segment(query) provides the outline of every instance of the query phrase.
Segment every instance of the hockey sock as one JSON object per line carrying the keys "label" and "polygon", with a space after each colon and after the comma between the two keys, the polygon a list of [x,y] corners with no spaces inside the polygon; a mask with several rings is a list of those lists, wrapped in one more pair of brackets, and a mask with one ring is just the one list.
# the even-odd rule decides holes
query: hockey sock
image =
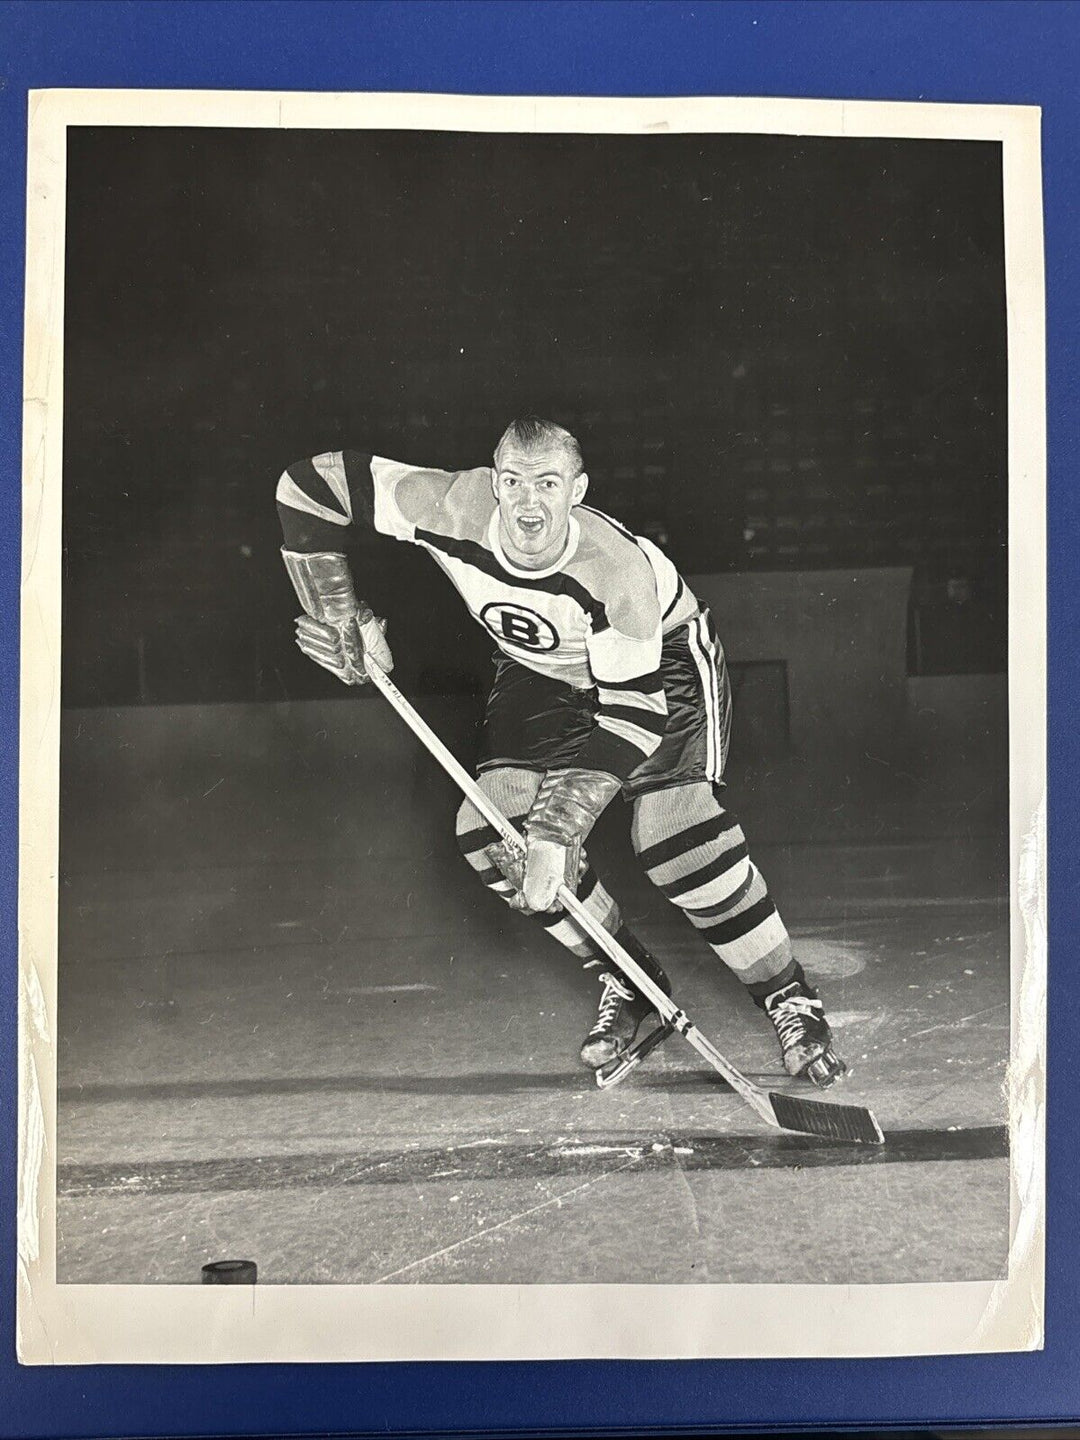
{"label": "hockey sock", "polygon": [[[534,917],[551,936],[586,963],[587,967],[595,964],[608,963],[607,958],[577,927],[564,910],[538,915]],[[590,865],[579,882],[577,894],[586,909],[613,935],[622,929],[618,905],[606,890]]]}
{"label": "hockey sock", "polygon": [[712,785],[704,783],[652,792],[637,798],[632,831],[634,849],[654,885],[684,912],[720,959],[748,986],[766,985],[768,992],[776,987],[777,979],[792,963],[791,942],[762,876],[749,857],[745,837],[736,818],[719,803]]}
{"label": "hockey sock", "polygon": [[[614,933],[614,937],[628,954],[665,993],[670,995],[671,991],[670,981],[657,960],[637,936],[623,924]],[[590,963],[599,964],[598,960]]]}
{"label": "hockey sock", "polygon": [[796,981],[805,986],[807,984],[806,977],[801,965],[793,959],[780,973],[765,981],[751,982],[747,987],[756,1005],[763,1009],[768,996]]}

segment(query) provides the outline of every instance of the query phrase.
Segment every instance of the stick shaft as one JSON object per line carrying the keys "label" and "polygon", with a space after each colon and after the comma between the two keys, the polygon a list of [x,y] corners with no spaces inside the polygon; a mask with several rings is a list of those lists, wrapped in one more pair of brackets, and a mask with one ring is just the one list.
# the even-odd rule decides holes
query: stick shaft
{"label": "stick shaft", "polygon": [[[740,1073],[690,1021],[686,1015],[634,960],[600,922],[595,919],[567,886],[561,885],[557,897],[575,922],[650,1002],[661,1018],[674,1026],[694,1048],[762,1118],[772,1125],[777,1123],[766,1093]],[[525,841],[475,780],[387,675],[369,659],[366,666],[371,681],[443,767],[479,812],[507,843],[521,854],[525,853]]]}

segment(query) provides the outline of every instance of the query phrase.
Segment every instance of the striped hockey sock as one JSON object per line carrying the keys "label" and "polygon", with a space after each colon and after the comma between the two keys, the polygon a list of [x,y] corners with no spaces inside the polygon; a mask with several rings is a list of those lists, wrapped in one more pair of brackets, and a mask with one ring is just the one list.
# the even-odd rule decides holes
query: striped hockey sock
{"label": "striped hockey sock", "polygon": [[651,880],[669,900],[680,908],[718,956],[753,992],[773,988],[793,963],[790,939],[762,876],[749,857],[745,837],[736,818],[721,806],[711,785],[704,783],[648,793],[636,801],[632,836],[636,852]]}

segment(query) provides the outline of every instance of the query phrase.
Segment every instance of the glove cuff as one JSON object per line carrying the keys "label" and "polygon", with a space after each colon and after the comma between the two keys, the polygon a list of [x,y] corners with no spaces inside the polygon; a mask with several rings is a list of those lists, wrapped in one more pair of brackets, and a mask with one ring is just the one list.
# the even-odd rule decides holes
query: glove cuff
{"label": "glove cuff", "polygon": [[568,769],[548,773],[544,776],[526,821],[526,829],[530,837],[552,840],[565,845],[583,842],[606,807],[621,788],[621,781],[606,772],[583,769]]}
{"label": "glove cuff", "polygon": [[333,629],[337,634],[340,646],[340,663],[328,666],[346,685],[366,684],[367,672],[364,658],[365,642],[361,627],[375,620],[370,608],[357,600],[348,561],[344,554],[333,552],[298,553],[282,549],[282,556],[288,574],[305,613],[314,620]]}
{"label": "glove cuff", "polygon": [[371,609],[357,599],[348,560],[344,554],[332,552],[298,553],[282,549],[282,556],[287,572],[302,606],[307,614],[318,621],[339,627],[353,620],[362,623],[371,617]]}

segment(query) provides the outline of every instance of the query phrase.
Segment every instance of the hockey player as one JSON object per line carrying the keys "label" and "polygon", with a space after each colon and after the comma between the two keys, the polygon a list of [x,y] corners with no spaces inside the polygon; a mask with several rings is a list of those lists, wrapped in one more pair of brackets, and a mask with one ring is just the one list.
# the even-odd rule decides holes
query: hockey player
{"label": "hockey player", "polygon": [[[481,787],[527,838],[523,868],[467,800],[457,815],[458,846],[483,883],[519,910],[537,915],[548,932],[591,967],[604,958],[558,906],[555,893],[564,881],[667,994],[671,986],[656,959],[622,923],[618,907],[584,857],[583,844],[603,810],[618,793],[632,804],[632,844],[648,876],[740,980],[775,1028],[787,1072],[826,1087],[844,1073],[820,999],[793,955],[790,939],[738,823],[719,798],[730,733],[731,699],[723,652],[708,614],[660,549],[584,503],[588,481],[578,440],[556,423],[531,417],[511,422],[496,446],[493,465],[455,472],[419,468],[347,449],[289,466],[276,489],[287,570],[306,609],[313,594],[321,602],[296,622],[301,650],[348,684],[365,683],[365,653],[388,672],[393,666],[384,626],[357,597],[343,545],[349,527],[364,527],[425,548],[501,651],[486,712],[478,776]],[[622,976],[603,970],[597,1017],[580,1050],[585,1065],[609,1073],[624,1064],[641,1025],[656,1012]]]}

